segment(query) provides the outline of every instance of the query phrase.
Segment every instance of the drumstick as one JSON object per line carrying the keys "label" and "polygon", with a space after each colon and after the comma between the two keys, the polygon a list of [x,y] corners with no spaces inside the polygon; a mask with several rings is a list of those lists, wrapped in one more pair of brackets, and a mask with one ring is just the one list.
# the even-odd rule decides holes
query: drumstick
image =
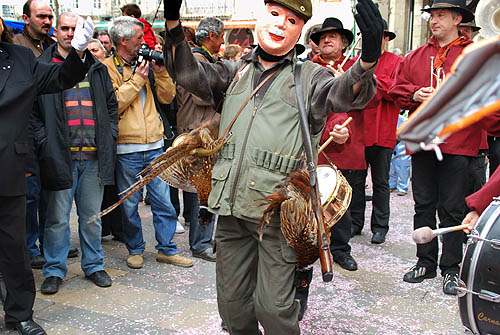
{"label": "drumstick", "polygon": [[455,226],[445,228],[435,229],[433,230],[429,227],[422,227],[415,230],[412,235],[412,238],[416,244],[422,244],[427,243],[433,240],[436,236],[449,233],[449,232],[453,232],[463,230],[469,227],[468,223],[463,225]]}
{"label": "drumstick", "polygon": [[342,63],[341,62],[340,66],[342,69],[343,67],[349,58],[349,54],[353,51],[362,38],[362,36],[359,36],[357,40],[355,42],[351,49],[347,52],[346,56]]}
{"label": "drumstick", "polygon": [[[334,137],[332,136],[330,136],[327,141],[324,142],[321,146],[318,151],[318,154],[322,152],[334,139]],[[340,130],[344,128],[352,121],[352,117],[348,117],[344,123],[342,124],[338,130]]]}

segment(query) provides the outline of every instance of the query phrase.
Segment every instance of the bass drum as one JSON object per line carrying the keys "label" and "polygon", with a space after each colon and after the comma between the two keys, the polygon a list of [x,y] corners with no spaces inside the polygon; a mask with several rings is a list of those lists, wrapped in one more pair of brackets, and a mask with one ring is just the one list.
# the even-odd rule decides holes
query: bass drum
{"label": "bass drum", "polygon": [[474,334],[489,335],[500,335],[500,200],[496,197],[479,218],[476,229],[472,231],[460,269],[460,277],[458,285],[458,298],[460,314],[463,325]]}

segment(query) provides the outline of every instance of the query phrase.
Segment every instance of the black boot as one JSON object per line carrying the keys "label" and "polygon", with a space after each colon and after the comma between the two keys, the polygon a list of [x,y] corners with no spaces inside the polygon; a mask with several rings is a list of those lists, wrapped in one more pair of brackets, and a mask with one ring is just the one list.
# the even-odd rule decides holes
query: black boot
{"label": "black boot", "polygon": [[299,299],[300,303],[299,322],[303,319],[304,314],[307,309],[308,298],[309,292],[309,287],[312,280],[313,272],[313,267],[305,270],[299,269],[296,270],[295,275],[296,290],[295,297],[297,299]]}

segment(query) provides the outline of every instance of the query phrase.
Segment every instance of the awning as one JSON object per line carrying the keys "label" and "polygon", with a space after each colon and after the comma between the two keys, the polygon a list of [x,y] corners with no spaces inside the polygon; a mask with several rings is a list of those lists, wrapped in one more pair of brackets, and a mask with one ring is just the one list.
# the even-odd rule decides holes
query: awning
{"label": "awning", "polygon": [[[227,21],[223,21],[225,29],[236,29],[247,28],[254,29],[256,24],[256,20],[231,20]],[[94,25],[96,28],[102,30],[107,30],[112,21],[103,21],[105,22],[100,22]],[[153,29],[158,30],[163,30],[165,26],[165,21],[155,21],[153,24]],[[182,25],[190,27],[194,29],[198,26],[199,20],[195,21],[182,21]]]}
{"label": "awning", "polygon": [[[7,26],[7,27],[11,28],[13,33],[16,34],[21,33],[24,27],[24,21],[17,21],[6,19],[4,19],[4,21]],[[49,35],[52,35],[54,32],[54,28],[52,27],[49,33]]]}
{"label": "awning", "polygon": [[[256,20],[232,20],[230,21],[223,21],[224,23],[224,29],[236,29],[247,28],[254,29],[256,25]],[[182,21],[182,25],[191,27],[195,29],[199,23],[199,19],[198,21]]]}

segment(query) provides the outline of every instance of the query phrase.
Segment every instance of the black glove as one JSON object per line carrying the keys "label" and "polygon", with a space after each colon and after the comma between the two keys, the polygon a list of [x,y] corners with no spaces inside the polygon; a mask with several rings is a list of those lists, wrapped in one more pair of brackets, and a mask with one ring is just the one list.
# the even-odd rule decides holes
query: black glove
{"label": "black glove", "polygon": [[200,206],[199,213],[199,222],[200,226],[205,226],[209,224],[211,222],[213,215],[212,213],[208,211],[208,208],[204,206]]}
{"label": "black glove", "polygon": [[362,36],[362,51],[361,58],[364,62],[371,63],[377,61],[381,54],[381,46],[384,30],[384,23],[380,13],[376,5],[370,0],[359,0],[356,6],[357,14],[355,14],[355,19],[359,28],[360,28]]}
{"label": "black glove", "polygon": [[164,16],[166,20],[179,20],[180,16],[180,9],[182,4],[182,0],[164,0]]}

